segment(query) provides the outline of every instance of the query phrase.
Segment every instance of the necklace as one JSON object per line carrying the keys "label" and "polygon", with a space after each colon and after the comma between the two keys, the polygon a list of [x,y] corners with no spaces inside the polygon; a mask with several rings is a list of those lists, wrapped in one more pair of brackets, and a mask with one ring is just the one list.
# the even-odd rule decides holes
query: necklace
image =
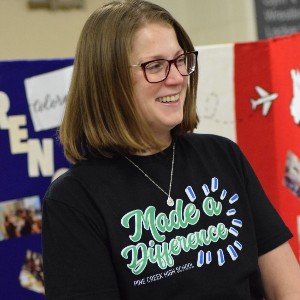
{"label": "necklace", "polygon": [[124,156],[128,161],[142,173],[158,188],[168,197],[167,200],[167,205],[170,206],[174,206],[174,201],[170,195],[171,194],[173,175],[174,164],[175,152],[175,142],[173,142],[173,151],[171,167],[170,178],[169,189],[168,193],[162,188],[147,174],[137,165],[130,159],[126,156]]}

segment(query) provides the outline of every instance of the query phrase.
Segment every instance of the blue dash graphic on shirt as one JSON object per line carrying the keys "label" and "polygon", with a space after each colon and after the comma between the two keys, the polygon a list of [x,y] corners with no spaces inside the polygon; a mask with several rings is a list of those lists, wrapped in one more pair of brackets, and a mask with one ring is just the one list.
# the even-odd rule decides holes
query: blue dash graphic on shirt
{"label": "blue dash graphic on shirt", "polygon": [[223,190],[220,197],[221,200],[224,200],[227,194],[227,191],[225,190]]}
{"label": "blue dash graphic on shirt", "polygon": [[191,202],[195,201],[196,197],[196,196],[191,186],[188,186],[185,190],[186,193],[190,201],[193,201]]}
{"label": "blue dash graphic on shirt", "polygon": [[[210,264],[215,257],[219,266],[223,266],[226,261],[227,254],[229,254],[229,258],[234,262],[238,257],[238,251],[242,251],[242,244],[237,240],[231,245],[227,245],[226,249],[218,249],[215,256],[210,251],[205,252],[203,249],[198,252],[197,262],[197,266],[201,267],[206,264]],[[210,194],[210,199],[212,199],[209,205],[212,213],[206,215],[212,216],[215,215],[219,215],[219,213],[216,209],[218,205],[222,205],[221,202],[217,202],[211,195],[217,192],[219,187],[219,181],[217,177],[212,177],[210,185],[210,189],[208,184],[203,184],[202,189],[206,197],[203,203],[204,206],[205,201]],[[243,222],[237,218],[233,218],[231,222],[232,226],[228,229],[228,233],[234,236],[234,237],[238,237],[239,233],[239,229],[243,227]],[[239,200],[239,194],[233,194],[228,201],[231,206]],[[223,202],[226,198],[228,193],[226,189],[222,189],[219,199]],[[236,215],[236,208],[232,208],[226,211],[226,216],[229,217]],[[204,213],[208,211],[207,209],[203,209]]]}
{"label": "blue dash graphic on shirt", "polygon": [[236,214],[236,210],[234,209],[229,209],[226,213],[227,216],[231,216]]}

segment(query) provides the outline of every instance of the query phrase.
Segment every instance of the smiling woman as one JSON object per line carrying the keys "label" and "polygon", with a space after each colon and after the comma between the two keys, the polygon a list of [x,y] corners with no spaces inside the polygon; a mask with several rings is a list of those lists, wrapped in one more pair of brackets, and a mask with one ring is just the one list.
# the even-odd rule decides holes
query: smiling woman
{"label": "smiling woman", "polygon": [[[165,23],[150,23],[137,30],[133,37],[132,46],[130,57],[131,62],[137,61],[145,68],[139,69],[132,69],[134,99],[137,107],[150,129],[156,140],[160,142],[166,147],[171,143],[171,139],[170,130],[182,123],[183,117],[183,110],[186,94],[188,81],[186,74],[182,75],[178,66],[178,60],[184,51],[179,44],[177,38],[176,33],[172,26]],[[160,71],[156,71],[158,64],[162,59],[168,63],[167,59],[174,59],[174,65],[165,64],[166,67]],[[154,149],[147,150],[153,153]],[[152,69],[155,68],[155,73]]]}
{"label": "smiling woman", "polygon": [[53,182],[45,195],[43,211],[43,253],[46,299],[99,299],[116,300],[213,299],[300,299],[300,270],[287,242],[291,237],[291,233],[270,203],[247,160],[234,142],[218,136],[192,133],[197,125],[196,98],[198,77],[197,54],[187,33],[168,11],[150,2],[141,0],[121,0],[111,2],[97,9],[86,22],[78,43],[70,92],[67,97],[66,109],[59,133],[67,158],[74,163],[73,167]]}

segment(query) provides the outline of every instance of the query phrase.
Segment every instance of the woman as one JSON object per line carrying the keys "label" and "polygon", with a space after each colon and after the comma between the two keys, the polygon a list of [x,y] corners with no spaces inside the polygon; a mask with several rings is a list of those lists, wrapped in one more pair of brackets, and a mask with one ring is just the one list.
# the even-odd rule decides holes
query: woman
{"label": "woman", "polygon": [[85,24],[79,41],[75,59],[74,72],[65,114],[60,130],[60,136],[67,158],[76,164],[51,185],[45,196],[43,214],[43,253],[46,295],[47,299],[256,299],[300,299],[300,270],[287,241],[291,238],[291,234],[269,202],[246,159],[234,143],[224,138],[210,135],[197,135],[191,133],[197,124],[196,106],[197,70],[197,54],[187,34],[177,21],[163,8],[145,1],[127,0],[112,2],[95,11]]}

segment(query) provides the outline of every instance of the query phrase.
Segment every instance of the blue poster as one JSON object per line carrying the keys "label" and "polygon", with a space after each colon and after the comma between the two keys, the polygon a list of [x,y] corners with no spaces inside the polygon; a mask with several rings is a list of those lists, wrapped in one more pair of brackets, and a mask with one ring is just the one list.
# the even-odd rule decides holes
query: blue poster
{"label": "blue poster", "polygon": [[41,225],[43,196],[51,181],[68,169],[70,165],[64,157],[62,147],[57,138],[57,129],[61,121],[72,73],[73,58],[56,60],[0,61],[0,267],[0,299],[18,299],[27,300],[44,299],[44,294],[41,241]]}

